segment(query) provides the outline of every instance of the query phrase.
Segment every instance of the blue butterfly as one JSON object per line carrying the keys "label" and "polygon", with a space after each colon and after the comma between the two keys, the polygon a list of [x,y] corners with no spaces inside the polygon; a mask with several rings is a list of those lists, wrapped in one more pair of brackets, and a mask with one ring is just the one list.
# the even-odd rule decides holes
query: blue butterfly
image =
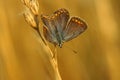
{"label": "blue butterfly", "polygon": [[44,24],[43,28],[43,32],[44,36],[46,39],[47,40],[55,45],[57,45],[61,48],[64,42],[66,42],[70,40],[71,40],[76,37],[87,29],[87,26],[85,22],[78,17],[73,17],[70,19],[69,13],[66,9],[62,8],[63,9],[60,9],[54,12],[51,16],[45,15],[41,15],[41,19]]}

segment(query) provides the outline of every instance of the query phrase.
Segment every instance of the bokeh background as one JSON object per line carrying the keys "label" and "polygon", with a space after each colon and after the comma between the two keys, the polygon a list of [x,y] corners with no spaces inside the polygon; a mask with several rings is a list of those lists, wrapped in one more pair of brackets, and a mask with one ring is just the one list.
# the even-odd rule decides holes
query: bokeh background
{"label": "bokeh background", "polygon": [[[71,16],[78,16],[82,18],[86,21],[88,25],[88,29],[82,34],[78,37],[70,41],[65,43],[61,49],[57,47],[58,55],[58,61],[59,69],[61,76],[63,80],[120,80],[120,0],[39,0],[40,7],[39,12],[41,14],[51,14],[56,10],[60,8],[65,8],[69,11]],[[25,9],[23,5],[20,0],[0,0],[0,80],[54,80],[54,73],[51,65],[48,59],[44,56],[45,52],[42,46],[39,41],[39,37],[37,33],[26,23],[22,14],[23,13]],[[72,49],[76,50],[78,54],[75,54],[72,50]],[[50,45],[51,49],[55,49],[54,48],[51,43]]]}

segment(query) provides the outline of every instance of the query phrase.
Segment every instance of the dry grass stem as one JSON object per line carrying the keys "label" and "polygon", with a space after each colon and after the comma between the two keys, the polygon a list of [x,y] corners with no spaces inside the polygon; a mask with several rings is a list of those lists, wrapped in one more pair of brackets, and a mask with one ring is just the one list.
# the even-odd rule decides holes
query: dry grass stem
{"label": "dry grass stem", "polygon": [[36,0],[31,0],[30,4],[30,8],[34,15],[38,15],[39,5],[38,1]]}
{"label": "dry grass stem", "polygon": [[26,10],[24,14],[23,14],[25,19],[28,24],[32,26],[32,28],[36,30],[38,33],[44,44],[43,47],[44,45],[45,52],[46,50],[48,57],[49,55],[49,59],[54,70],[55,74],[55,80],[62,80],[59,72],[57,60],[57,54],[56,53],[58,52],[55,51],[55,57],[53,57],[54,54],[53,53],[47,44],[45,40],[42,36],[39,29],[39,22],[38,15],[39,17],[38,13],[39,9],[39,4],[37,0],[22,0],[23,3],[27,9]]}

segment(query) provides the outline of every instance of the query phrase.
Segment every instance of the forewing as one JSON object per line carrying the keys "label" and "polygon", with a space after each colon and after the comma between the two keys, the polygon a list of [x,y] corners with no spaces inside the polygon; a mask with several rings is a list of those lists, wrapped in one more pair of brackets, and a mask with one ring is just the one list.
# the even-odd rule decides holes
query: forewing
{"label": "forewing", "polygon": [[69,22],[66,28],[62,33],[63,33],[63,41],[68,41],[76,37],[87,29],[87,26],[85,22],[84,21],[77,17],[72,17]]}
{"label": "forewing", "polygon": [[66,26],[69,19],[69,13],[66,9],[62,8],[63,9],[60,9],[54,12],[55,13],[51,16],[51,20],[53,20],[54,25],[59,32],[61,33]]}
{"label": "forewing", "polygon": [[51,29],[55,31],[57,30],[55,29],[59,30],[60,33],[66,26],[69,19],[69,13],[66,9],[62,8],[63,9],[60,9],[54,12],[53,15],[49,16],[45,15],[41,15],[41,19],[45,26],[47,26],[50,31]]}

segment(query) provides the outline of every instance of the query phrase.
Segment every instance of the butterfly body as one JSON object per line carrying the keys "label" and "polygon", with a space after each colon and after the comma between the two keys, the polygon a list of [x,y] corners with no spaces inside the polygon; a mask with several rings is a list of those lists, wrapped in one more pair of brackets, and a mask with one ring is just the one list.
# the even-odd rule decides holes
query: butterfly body
{"label": "butterfly body", "polygon": [[54,13],[52,16],[42,15],[41,14],[41,18],[44,24],[43,28],[43,32],[46,39],[47,40],[55,45],[59,45],[57,46],[62,47],[62,45],[63,43],[68,41],[76,37],[87,29],[87,26],[85,22],[78,17],[72,17],[69,21],[70,15],[69,17],[69,12],[65,9],[60,9],[55,12]]}

